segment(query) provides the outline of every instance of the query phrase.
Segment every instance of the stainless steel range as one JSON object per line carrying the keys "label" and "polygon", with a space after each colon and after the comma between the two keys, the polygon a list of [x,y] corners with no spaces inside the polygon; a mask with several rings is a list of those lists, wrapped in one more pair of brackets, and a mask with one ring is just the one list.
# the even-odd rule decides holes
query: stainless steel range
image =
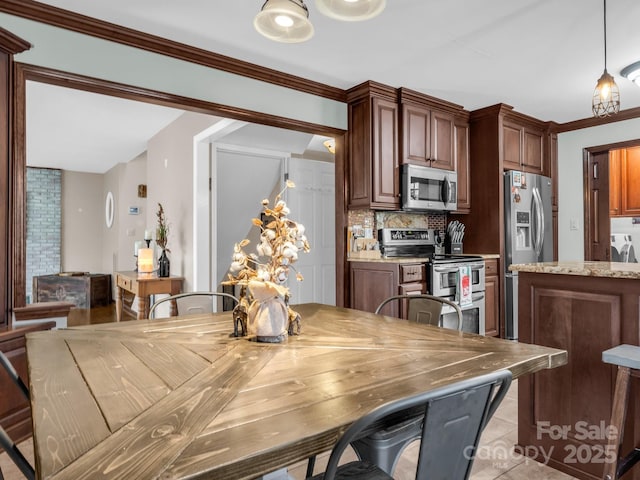
{"label": "stainless steel range", "polygon": [[[383,256],[388,258],[401,257],[425,258],[427,277],[427,293],[436,296],[444,297],[458,303],[463,313],[463,330],[472,333],[485,334],[485,263],[483,257],[467,255],[439,255],[435,253],[437,230],[431,229],[384,228],[378,231],[378,237]],[[472,292],[470,303],[460,304],[457,292],[461,267],[470,267]],[[442,322],[444,327],[455,328],[457,324],[454,308],[444,307],[442,315]]]}

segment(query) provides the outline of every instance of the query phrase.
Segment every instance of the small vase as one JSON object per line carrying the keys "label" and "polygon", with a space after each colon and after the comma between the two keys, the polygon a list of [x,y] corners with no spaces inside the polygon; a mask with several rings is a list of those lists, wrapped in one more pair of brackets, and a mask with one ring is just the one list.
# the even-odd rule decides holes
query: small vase
{"label": "small vase", "polygon": [[249,335],[255,336],[258,342],[279,343],[287,339],[289,320],[288,308],[282,294],[269,283],[252,281],[248,286],[254,299],[249,308],[247,316],[247,328]]}
{"label": "small vase", "polygon": [[163,249],[160,257],[158,260],[158,277],[170,277],[170,263],[169,259],[166,254],[166,250]]}

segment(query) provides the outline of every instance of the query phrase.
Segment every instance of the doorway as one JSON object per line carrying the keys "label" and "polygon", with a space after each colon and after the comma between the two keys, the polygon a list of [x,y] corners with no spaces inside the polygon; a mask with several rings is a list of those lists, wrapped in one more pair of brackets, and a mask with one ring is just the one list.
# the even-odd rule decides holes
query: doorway
{"label": "doorway", "polygon": [[[633,184],[634,180],[625,175],[622,179],[623,170],[619,160],[627,149],[637,150],[640,145],[640,139],[618,143],[584,149],[583,160],[584,196],[584,261],[620,261],[619,252],[615,251],[612,259],[612,233],[617,233],[627,221],[622,219],[628,219],[635,213],[634,209],[635,205],[625,206],[622,212],[621,207],[622,198],[619,196],[622,191],[619,186],[623,182]],[[638,169],[631,166],[627,171],[638,175]],[[636,213],[640,218],[640,207]]]}

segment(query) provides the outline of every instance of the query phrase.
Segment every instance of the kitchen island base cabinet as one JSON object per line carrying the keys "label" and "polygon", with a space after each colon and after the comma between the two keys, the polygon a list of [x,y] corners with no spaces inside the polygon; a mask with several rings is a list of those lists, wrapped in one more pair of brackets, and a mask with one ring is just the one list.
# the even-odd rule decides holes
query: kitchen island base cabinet
{"label": "kitchen island base cabinet", "polygon": [[[518,443],[530,453],[537,454],[536,459],[542,463],[549,454],[548,465],[581,479],[602,479],[604,461],[613,454],[606,450],[616,372],[616,367],[602,362],[602,352],[623,343],[638,345],[640,340],[639,315],[640,280],[632,279],[541,273],[519,272],[519,341],[568,350],[568,363],[560,368],[535,374],[519,382],[518,426]],[[629,404],[622,451],[626,453],[640,443],[640,391],[635,378],[631,387]],[[640,479],[640,469],[636,469],[625,475],[625,479]]]}

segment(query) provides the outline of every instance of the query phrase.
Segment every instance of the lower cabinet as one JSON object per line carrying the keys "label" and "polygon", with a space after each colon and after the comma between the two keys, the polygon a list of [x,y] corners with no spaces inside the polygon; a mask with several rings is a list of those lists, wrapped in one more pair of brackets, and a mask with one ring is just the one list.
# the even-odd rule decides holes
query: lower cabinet
{"label": "lower cabinet", "polygon": [[[401,294],[426,293],[425,272],[424,264],[420,263],[405,264],[382,262],[363,262],[355,261],[350,263],[351,308],[370,312],[374,312],[382,301],[391,296]],[[402,316],[403,312],[398,308],[397,303],[393,303],[382,312],[387,315]]]}
{"label": "lower cabinet", "polygon": [[[518,443],[526,455],[537,456],[537,460],[579,479],[602,479],[604,462],[609,458],[607,445],[617,367],[602,361],[602,352],[621,344],[639,345],[639,308],[637,279],[614,278],[542,273],[529,273],[520,271],[519,276],[519,342],[568,350],[568,363],[561,367],[522,376],[518,382]],[[629,405],[623,441],[623,455],[640,443],[640,410],[637,403],[640,398],[640,380],[632,377],[630,384]],[[631,480],[640,478],[637,466],[622,478]]]}
{"label": "lower cabinet", "polygon": [[490,336],[501,336],[500,319],[500,290],[499,263],[497,259],[485,259],[485,335]]}

